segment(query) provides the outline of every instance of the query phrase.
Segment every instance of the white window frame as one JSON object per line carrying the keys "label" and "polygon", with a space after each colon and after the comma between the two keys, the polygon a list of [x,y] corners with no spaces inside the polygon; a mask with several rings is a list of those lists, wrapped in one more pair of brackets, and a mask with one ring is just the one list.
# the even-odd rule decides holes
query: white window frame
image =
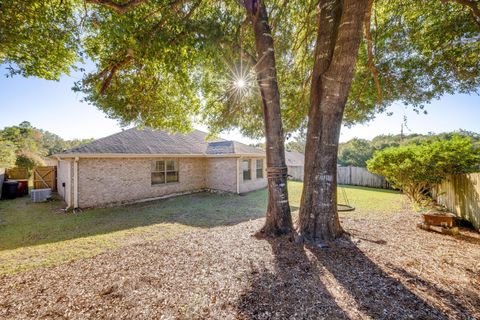
{"label": "white window frame", "polygon": [[[157,160],[153,160],[151,164],[151,185],[162,185],[172,183],[177,183],[180,181],[179,178],[179,163],[178,159],[159,159]],[[163,173],[163,182],[154,182],[153,179],[153,174]],[[172,172],[176,173],[177,180],[173,181],[168,181],[168,173],[172,173]],[[168,169],[167,163],[172,161],[174,165],[174,169]],[[162,166],[158,166],[158,162],[163,162],[163,170],[157,168],[161,167]]]}

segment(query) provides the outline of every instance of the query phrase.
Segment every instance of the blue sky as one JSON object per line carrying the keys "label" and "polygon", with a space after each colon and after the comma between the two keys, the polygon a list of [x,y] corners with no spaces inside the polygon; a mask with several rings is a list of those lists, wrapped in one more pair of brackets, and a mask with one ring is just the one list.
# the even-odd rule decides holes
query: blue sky
{"label": "blue sky", "polygon": [[[4,69],[0,67],[0,128],[17,124],[25,120],[30,122],[35,126],[55,133],[66,139],[81,138],[99,138],[119,131],[120,127],[116,120],[106,118],[104,114],[93,106],[81,102],[81,95],[70,90],[75,80],[79,80],[80,75],[64,76],[58,82],[32,78],[23,78],[18,76],[11,78],[6,78]],[[340,141],[345,141],[355,137],[370,139],[381,134],[399,134],[404,115],[407,115],[407,125],[409,129],[404,133],[424,133],[433,132],[437,133],[463,129],[480,132],[480,95],[464,95],[458,94],[443,97],[427,106],[428,115],[417,114],[409,108],[399,104],[392,105],[388,111],[392,111],[394,115],[379,114],[375,120],[364,125],[357,125],[351,128],[342,128]],[[249,143],[253,141],[241,136],[238,132],[232,132],[221,135],[225,138]]]}

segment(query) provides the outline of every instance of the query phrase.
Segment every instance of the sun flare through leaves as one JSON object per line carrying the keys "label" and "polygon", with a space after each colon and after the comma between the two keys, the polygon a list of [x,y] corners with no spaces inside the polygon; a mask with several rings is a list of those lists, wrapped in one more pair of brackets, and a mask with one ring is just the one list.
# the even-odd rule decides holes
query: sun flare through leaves
{"label": "sun flare through leaves", "polygon": [[254,86],[254,74],[250,67],[242,64],[235,66],[231,66],[227,64],[229,71],[226,80],[226,91],[228,95],[229,100],[231,100],[235,103],[239,103],[242,99],[251,94],[252,90]]}

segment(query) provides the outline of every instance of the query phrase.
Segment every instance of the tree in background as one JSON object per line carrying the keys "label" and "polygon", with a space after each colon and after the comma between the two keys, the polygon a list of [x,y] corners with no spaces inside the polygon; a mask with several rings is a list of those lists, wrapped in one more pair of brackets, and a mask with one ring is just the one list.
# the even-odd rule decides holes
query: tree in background
{"label": "tree in background", "polygon": [[3,165],[0,166],[8,168],[14,166],[25,167],[31,169],[35,166],[40,166],[45,164],[43,157],[51,155],[93,141],[93,139],[85,139],[63,140],[60,136],[44,130],[33,127],[29,122],[25,121],[16,126],[5,127],[0,132],[1,156]]}
{"label": "tree in background", "polygon": [[338,164],[342,166],[347,166],[366,167],[366,161],[371,158],[374,152],[374,149],[371,144],[368,140],[355,138],[339,145],[338,160]]}
{"label": "tree in background", "polygon": [[410,145],[417,145],[439,141],[447,141],[456,136],[468,137],[472,139],[472,142],[475,147],[480,148],[480,134],[463,130],[453,132],[436,134],[431,133],[426,135],[420,134],[398,135],[381,135],[374,137],[371,141],[363,139],[354,138],[339,145],[338,164],[345,166],[353,166],[366,167],[366,161],[370,159],[375,152],[383,150],[390,147],[396,147]]}
{"label": "tree in background", "polygon": [[23,150],[36,153],[41,153],[41,133],[33,128],[29,122],[25,121],[16,126],[6,127],[0,132],[1,138],[12,143],[17,151]]}
{"label": "tree in background", "polygon": [[306,131],[302,127],[293,138],[293,139],[287,142],[286,145],[286,150],[289,151],[298,152],[304,154],[305,154],[306,136]]}
{"label": "tree in background", "polygon": [[441,140],[433,142],[426,142],[418,145],[414,144],[406,145],[398,147],[390,147],[376,153],[373,158],[367,161],[368,170],[374,173],[384,176],[393,186],[402,190],[414,203],[423,204],[431,200],[430,195],[430,191],[435,184],[439,183],[446,178],[448,174],[465,173],[479,170],[480,160],[480,148],[475,147],[471,138],[467,136],[454,135],[448,140]]}
{"label": "tree in background", "polygon": [[15,164],[16,159],[15,148],[13,144],[11,142],[0,139],[0,168],[9,168],[14,166]]}
{"label": "tree in background", "polygon": [[22,150],[23,151],[17,151],[16,156],[15,166],[23,168],[27,168],[30,172],[34,167],[38,166],[42,166],[46,165],[44,160],[41,156],[36,153]]}

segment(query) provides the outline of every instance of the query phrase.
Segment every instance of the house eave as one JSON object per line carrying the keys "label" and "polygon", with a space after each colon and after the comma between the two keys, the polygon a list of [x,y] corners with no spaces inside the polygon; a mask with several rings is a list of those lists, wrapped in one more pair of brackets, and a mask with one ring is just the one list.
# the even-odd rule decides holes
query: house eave
{"label": "house eave", "polygon": [[255,153],[231,154],[134,154],[112,153],[71,153],[67,154],[56,154],[49,156],[58,160],[63,159],[86,158],[161,158],[159,157],[168,158],[226,158],[257,157],[264,158],[267,156],[265,154]]}

